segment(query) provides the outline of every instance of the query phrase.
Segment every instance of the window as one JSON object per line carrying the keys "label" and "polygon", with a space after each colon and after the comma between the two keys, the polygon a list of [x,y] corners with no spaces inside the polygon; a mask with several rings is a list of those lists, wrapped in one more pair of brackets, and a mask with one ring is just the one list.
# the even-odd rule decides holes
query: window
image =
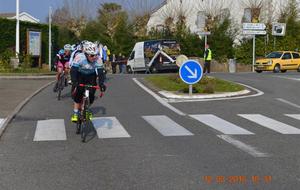
{"label": "window", "polygon": [[130,55],[129,60],[130,60],[134,59],[135,51],[132,51]]}
{"label": "window", "polygon": [[292,53],[294,59],[300,59],[300,57],[298,53]]}
{"label": "window", "polygon": [[285,53],[282,58],[283,59],[291,59],[291,54],[289,53]]}
{"label": "window", "polygon": [[282,56],[282,52],[273,52],[269,54],[265,57],[270,58],[280,58]]}

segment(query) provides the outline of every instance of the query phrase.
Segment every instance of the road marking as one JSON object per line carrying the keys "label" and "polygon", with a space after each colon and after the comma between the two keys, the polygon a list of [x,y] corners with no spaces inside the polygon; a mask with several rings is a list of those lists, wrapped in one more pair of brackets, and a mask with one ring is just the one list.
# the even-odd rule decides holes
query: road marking
{"label": "road marking", "polygon": [[172,120],[168,117],[163,115],[158,115],[160,116],[142,116],[142,118],[155,128],[160,133],[164,136],[190,136],[195,135],[189,131]]}
{"label": "road marking", "polygon": [[258,151],[257,148],[254,147],[250,145],[248,145],[228,135],[217,135],[219,138],[231,144],[241,150],[253,156],[254,157],[270,157],[270,155],[269,154]]}
{"label": "road marking", "polygon": [[220,118],[214,115],[210,114],[201,114],[197,115],[189,115],[193,118],[201,122],[214,129],[219,131],[224,134],[231,135],[250,135],[255,134],[238,126]]}
{"label": "road marking", "polygon": [[300,109],[300,106],[291,102],[280,98],[276,98],[277,100],[292,106]]}
{"label": "road marking", "polygon": [[300,114],[284,114],[287,116],[295,119],[300,120]]}
{"label": "road marking", "polygon": [[281,122],[275,120],[267,117],[260,114],[238,114],[239,116],[249,120],[253,122],[257,123],[260,125],[275,131],[280,133],[283,134],[300,134],[300,129],[294,127]]}
{"label": "road marking", "polygon": [[224,95],[211,94],[213,95],[193,95],[190,97],[187,96],[189,95],[178,95],[182,97],[181,98],[174,94],[170,92],[166,93],[161,91],[162,92],[158,92],[167,98],[167,100],[166,101],[170,103],[190,102],[212,101],[218,101],[227,100],[238,99],[255,97],[260,96],[264,94],[265,93],[253,87],[240,83],[236,83],[245,86],[250,89],[257,92],[254,94],[248,95],[244,95],[244,91],[245,92],[249,93],[249,90],[241,91],[241,94],[238,92],[229,93],[231,95],[236,95],[238,96],[231,97],[227,97],[228,93],[223,94]]}
{"label": "road marking", "polygon": [[275,77],[286,79],[298,81],[300,81],[300,78],[295,78],[289,77],[277,76]]}
{"label": "road marking", "polygon": [[0,118],[0,131],[3,126],[3,124],[4,124],[6,119],[2,118]]}
{"label": "road marking", "polygon": [[93,124],[97,132],[98,137],[99,139],[112,138],[127,138],[131,137],[117,119],[116,117],[97,117],[93,119],[92,120]]}
{"label": "road marking", "polygon": [[66,140],[66,133],[65,129],[64,120],[62,119],[53,119],[49,120],[39,120],[37,123],[37,125],[34,138],[33,141],[53,141]]}
{"label": "road marking", "polygon": [[184,116],[187,115],[176,108],[169,104],[163,99],[148,88],[141,83],[135,78],[133,78],[133,81],[143,89],[151,95],[160,103],[164,106],[168,108],[176,113],[180,115]]}

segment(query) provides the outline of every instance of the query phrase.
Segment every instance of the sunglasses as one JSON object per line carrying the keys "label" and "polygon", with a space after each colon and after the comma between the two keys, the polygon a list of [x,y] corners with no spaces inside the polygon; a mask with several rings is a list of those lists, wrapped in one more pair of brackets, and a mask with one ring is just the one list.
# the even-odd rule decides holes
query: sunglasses
{"label": "sunglasses", "polygon": [[92,58],[98,56],[96,55],[90,54],[92,55],[87,55]]}

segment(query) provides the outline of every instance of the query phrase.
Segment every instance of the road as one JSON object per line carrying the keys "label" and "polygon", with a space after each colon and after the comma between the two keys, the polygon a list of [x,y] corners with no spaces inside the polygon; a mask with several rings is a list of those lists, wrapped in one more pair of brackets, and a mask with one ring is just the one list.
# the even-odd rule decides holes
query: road
{"label": "road", "polygon": [[[139,86],[132,78],[136,78],[140,83],[145,75],[108,75],[108,89],[103,98],[98,98],[93,106],[95,130],[89,135],[87,143],[81,143],[79,136],[75,134],[75,127],[70,121],[70,116],[72,112],[72,101],[69,94],[69,89],[65,89],[62,101],[57,101],[51,85],[38,94],[21,110],[10,124],[0,140],[0,189],[106,189],[150,190],[163,189],[198,189],[273,189],[299,189],[300,183],[300,98],[300,75],[296,72],[289,72],[282,74],[264,73],[260,74],[252,73],[238,73],[234,74],[220,73],[210,75],[248,85],[263,92],[261,96],[237,99],[207,101],[169,103],[169,107],[164,105]],[[182,114],[169,109],[171,107],[178,109]],[[47,130],[47,135],[43,134],[43,130]]]}

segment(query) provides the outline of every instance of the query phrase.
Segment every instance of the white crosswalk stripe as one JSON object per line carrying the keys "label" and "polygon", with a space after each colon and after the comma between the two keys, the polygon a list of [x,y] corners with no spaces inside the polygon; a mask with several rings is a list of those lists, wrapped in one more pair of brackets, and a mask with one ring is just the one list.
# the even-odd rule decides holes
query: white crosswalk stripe
{"label": "white crosswalk stripe", "polygon": [[142,116],[142,118],[146,121],[152,126],[161,134],[164,136],[191,136],[194,134],[189,131],[172,120],[168,117],[164,115],[157,115],[155,116]]}
{"label": "white crosswalk stripe", "polygon": [[284,114],[287,116],[295,119],[300,120],[300,114]]}
{"label": "white crosswalk stripe", "polygon": [[260,114],[238,114],[239,116],[249,120],[258,124],[265,127],[280,133],[283,134],[300,134],[300,129],[294,127],[289,125],[275,120],[267,117]]}
{"label": "white crosswalk stripe", "polygon": [[250,135],[255,134],[251,132],[238,126],[220,118],[214,115],[210,114],[200,114],[198,115],[190,115],[191,117],[220,132],[227,135]]}
{"label": "white crosswalk stripe", "polygon": [[39,120],[37,123],[37,125],[33,141],[53,141],[66,140],[66,134],[64,120],[62,119],[53,119],[49,120]]}
{"label": "white crosswalk stripe", "polygon": [[97,132],[97,134],[100,139],[111,138],[129,138],[130,136],[123,126],[121,124],[117,119],[116,117],[97,117],[92,119],[93,124]]}

